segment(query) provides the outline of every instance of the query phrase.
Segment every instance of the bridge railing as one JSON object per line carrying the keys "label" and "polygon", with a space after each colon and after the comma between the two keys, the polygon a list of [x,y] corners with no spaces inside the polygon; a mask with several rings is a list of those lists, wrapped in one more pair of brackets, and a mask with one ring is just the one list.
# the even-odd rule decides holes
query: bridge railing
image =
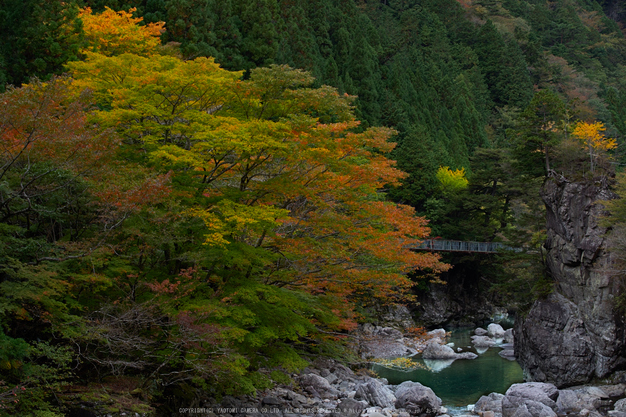
{"label": "bridge railing", "polygon": [[457,252],[470,252],[491,253],[495,253],[501,250],[516,250],[501,242],[486,242],[464,241],[445,240],[437,239],[429,239],[423,241],[419,244],[415,245],[412,249],[421,250]]}

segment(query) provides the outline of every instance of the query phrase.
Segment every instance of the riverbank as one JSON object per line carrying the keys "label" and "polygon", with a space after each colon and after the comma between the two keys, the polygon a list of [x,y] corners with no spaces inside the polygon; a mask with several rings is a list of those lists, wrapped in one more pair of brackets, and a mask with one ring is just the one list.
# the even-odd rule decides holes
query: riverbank
{"label": "riverbank", "polygon": [[[312,417],[333,415],[351,417],[432,417],[469,416],[496,417],[552,417],[568,415],[626,417],[626,400],[616,401],[626,395],[626,386],[623,382],[594,386],[582,386],[558,390],[553,384],[537,383],[507,383],[498,388],[501,392],[493,392],[473,399],[471,403],[450,405],[435,394],[436,385],[408,380],[400,382],[381,377],[384,373],[375,374],[366,363],[355,370],[333,360],[319,358],[300,373],[291,375],[292,382],[260,393],[255,396],[225,397],[220,401],[209,402],[203,405],[204,417],[253,417],[264,416],[287,417]],[[399,353],[427,352],[434,345],[449,348],[448,355],[453,349],[445,343],[448,335],[442,328],[428,333],[426,338],[418,340],[392,328],[377,326],[365,326],[361,329],[360,352],[364,355],[373,352],[389,357]],[[504,341],[504,331],[498,326],[490,326],[480,338],[474,348],[491,338]],[[461,355],[457,361],[464,365],[471,365],[474,360]],[[509,363],[508,359],[494,352],[493,357],[505,364]],[[453,382],[448,388],[453,391],[462,388]],[[411,379],[412,373],[406,373],[406,379]],[[497,373],[491,372],[492,378],[498,378]],[[481,382],[474,379],[475,388]],[[473,340],[467,335],[463,341]],[[471,333],[482,333],[480,328]],[[442,375],[433,372],[433,378]]]}
{"label": "riverbank", "polygon": [[431,417],[446,417],[454,415],[492,417],[552,417],[568,415],[626,417],[626,400],[617,400],[624,397],[626,387],[625,383],[575,387],[559,390],[553,384],[537,383],[527,383],[513,384],[504,394],[494,393],[483,396],[473,405],[462,408],[448,409],[430,388],[416,382],[407,381],[397,385],[389,384],[385,378],[377,378],[364,369],[356,371],[334,361],[320,359],[301,373],[293,376],[293,383],[262,392],[255,396],[224,397],[220,403],[204,404],[203,417],[256,417],[263,416],[286,417],[312,417],[333,415],[349,417],[410,417],[414,416]]}

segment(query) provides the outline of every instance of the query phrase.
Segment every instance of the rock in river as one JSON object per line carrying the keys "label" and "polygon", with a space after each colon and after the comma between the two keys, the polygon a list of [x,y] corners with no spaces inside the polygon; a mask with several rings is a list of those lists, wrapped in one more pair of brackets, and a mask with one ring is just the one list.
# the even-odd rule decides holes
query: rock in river
{"label": "rock in river", "polygon": [[405,381],[399,385],[396,391],[397,400],[395,404],[397,409],[404,408],[413,416],[434,416],[438,414],[442,403],[440,398],[436,396],[432,389],[426,387],[419,383],[410,381]]}

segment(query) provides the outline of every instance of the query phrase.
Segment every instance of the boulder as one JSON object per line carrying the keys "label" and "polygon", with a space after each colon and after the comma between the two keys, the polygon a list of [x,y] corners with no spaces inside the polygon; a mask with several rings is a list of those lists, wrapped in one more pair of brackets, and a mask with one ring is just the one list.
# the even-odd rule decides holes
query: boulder
{"label": "boulder", "polygon": [[422,358],[427,359],[457,359],[457,353],[450,347],[446,345],[441,345],[435,340],[431,340],[427,342],[427,343],[425,348],[422,353]]}
{"label": "boulder", "polygon": [[446,345],[442,345],[437,342],[437,340],[431,340],[427,342],[427,343],[422,353],[422,358],[426,360],[445,360],[468,359],[474,359],[478,356],[471,352],[458,353],[453,350],[450,346]]}
{"label": "boulder", "polygon": [[283,400],[273,396],[267,396],[262,399],[261,404],[264,406],[277,406],[283,404]]}
{"label": "boulder", "polygon": [[427,332],[426,337],[434,341],[438,341],[440,343],[444,343],[444,342],[446,338],[446,333],[445,329],[439,328],[441,329],[437,329]]}
{"label": "boulder", "polygon": [[513,349],[505,349],[501,351],[500,350],[499,355],[502,357],[509,360],[515,360],[515,354]]}
{"label": "boulder", "polygon": [[562,414],[579,413],[582,409],[578,400],[578,397],[575,391],[569,389],[559,390],[559,395],[556,402],[557,406],[558,412]]}
{"label": "boulder", "polygon": [[365,406],[360,402],[350,398],[346,398],[341,400],[341,402],[337,405],[336,410],[341,416],[348,417],[359,417],[365,408]]}
{"label": "boulder", "polygon": [[335,375],[343,382],[355,382],[355,375],[353,371],[347,367],[341,364],[336,364],[331,367],[331,372]]}
{"label": "boulder", "polygon": [[555,401],[558,397],[559,393],[558,389],[553,384],[539,383],[534,383],[513,384],[507,391],[502,401],[502,417],[512,417],[517,414],[526,415],[526,413],[533,417],[556,417],[557,405]]}
{"label": "boulder", "polygon": [[457,359],[467,359],[472,360],[477,358],[478,356],[478,355],[472,352],[464,352],[462,353],[457,353]]}
{"label": "boulder", "polygon": [[396,392],[397,399],[395,405],[397,409],[405,409],[412,416],[433,416],[437,415],[442,403],[440,398],[436,396],[432,389],[426,387],[419,383],[410,381],[405,381],[397,387]]}
{"label": "boulder", "polygon": [[492,393],[487,396],[483,396],[478,400],[474,406],[474,413],[481,413],[489,411],[496,413],[502,413],[502,402],[505,395],[498,393]]}
{"label": "boulder", "polygon": [[359,385],[356,391],[355,399],[365,401],[370,405],[382,407],[382,408],[391,407],[395,404],[396,398],[392,391],[385,385],[375,379],[369,379],[366,383]]}
{"label": "boulder", "polygon": [[471,337],[472,343],[473,343],[475,347],[491,347],[495,345],[496,343],[494,340],[487,336],[479,336],[475,335]]}
{"label": "boulder", "polygon": [[559,391],[559,395],[556,402],[559,413],[563,414],[572,413],[580,414],[584,410],[591,411],[600,408],[603,404],[603,400],[608,400],[608,396],[605,391],[597,387],[583,387],[575,389],[564,389]]}
{"label": "boulder", "polygon": [[338,399],[339,391],[332,387],[328,381],[324,378],[318,375],[311,373],[300,376],[299,382],[303,390],[314,396],[325,399]]}
{"label": "boulder", "polygon": [[496,323],[490,323],[487,328],[488,334],[490,337],[497,338],[503,338],[505,334],[505,332],[501,325],[500,325]]}
{"label": "boulder", "polygon": [[484,336],[488,334],[488,331],[482,328],[479,327],[474,330],[474,334],[480,336]]}
{"label": "boulder", "polygon": [[504,339],[505,343],[509,343],[513,344],[514,342],[514,338],[513,329],[507,329],[504,334]]}
{"label": "boulder", "polygon": [[575,392],[581,405],[581,407],[590,410],[594,410],[599,409],[602,405],[603,401],[609,399],[608,395],[601,389],[597,387],[591,386],[589,387],[584,387],[576,389]]}

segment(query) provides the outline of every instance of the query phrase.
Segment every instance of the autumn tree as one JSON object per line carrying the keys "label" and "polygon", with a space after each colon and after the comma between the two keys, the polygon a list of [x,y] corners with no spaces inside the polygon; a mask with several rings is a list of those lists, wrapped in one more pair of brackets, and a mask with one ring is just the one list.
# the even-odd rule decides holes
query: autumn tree
{"label": "autumn tree", "polygon": [[106,56],[117,55],[124,53],[130,53],[144,56],[148,56],[156,54],[161,43],[160,37],[164,29],[164,22],[150,23],[142,26],[138,25],[144,18],[132,16],[136,9],[132,8],[128,11],[115,11],[106,6],[103,12],[94,14],[88,6],[80,11],[78,17],[83,23],[84,36],[86,47],[83,51],[97,52]]}
{"label": "autumn tree", "polygon": [[[240,74],[223,70],[211,60],[201,57],[189,62],[161,56],[146,58],[129,54],[113,57],[89,53],[86,62],[71,64],[76,88],[91,88],[104,109],[93,118],[101,125],[115,127],[126,143],[146,154],[146,162],[160,171],[173,171],[179,191],[186,194],[185,203],[178,208],[180,216],[197,225],[201,221],[202,246],[196,248],[197,255],[179,266],[193,269],[192,277],[163,280],[152,284],[160,300],[169,305],[176,299],[176,317],[185,311],[197,321],[233,329],[224,336],[253,364],[264,355],[284,367],[295,358],[291,343],[303,337],[316,337],[318,329],[344,330],[354,328],[357,318],[354,306],[377,302],[401,302],[412,285],[406,274],[416,268],[437,272],[446,269],[434,255],[411,252],[406,246],[429,233],[424,219],[415,217],[411,208],[386,202],[381,192],[387,184],[397,184],[402,175],[385,156],[394,146],[388,140],[394,131],[386,128],[372,128],[359,133],[352,112],[351,97],[340,95],[331,87],[310,88],[313,78],[305,72],[282,66],[254,69],[249,80],[241,81]],[[272,317],[285,317],[278,324]],[[299,312],[309,311],[309,320]]]}
{"label": "autumn tree", "polygon": [[585,122],[580,122],[573,127],[572,135],[577,138],[588,152],[590,163],[590,168],[592,175],[594,172],[597,165],[596,160],[608,151],[616,148],[617,144],[616,140],[604,136],[603,133],[606,129],[602,122],[595,122],[591,123]]}

